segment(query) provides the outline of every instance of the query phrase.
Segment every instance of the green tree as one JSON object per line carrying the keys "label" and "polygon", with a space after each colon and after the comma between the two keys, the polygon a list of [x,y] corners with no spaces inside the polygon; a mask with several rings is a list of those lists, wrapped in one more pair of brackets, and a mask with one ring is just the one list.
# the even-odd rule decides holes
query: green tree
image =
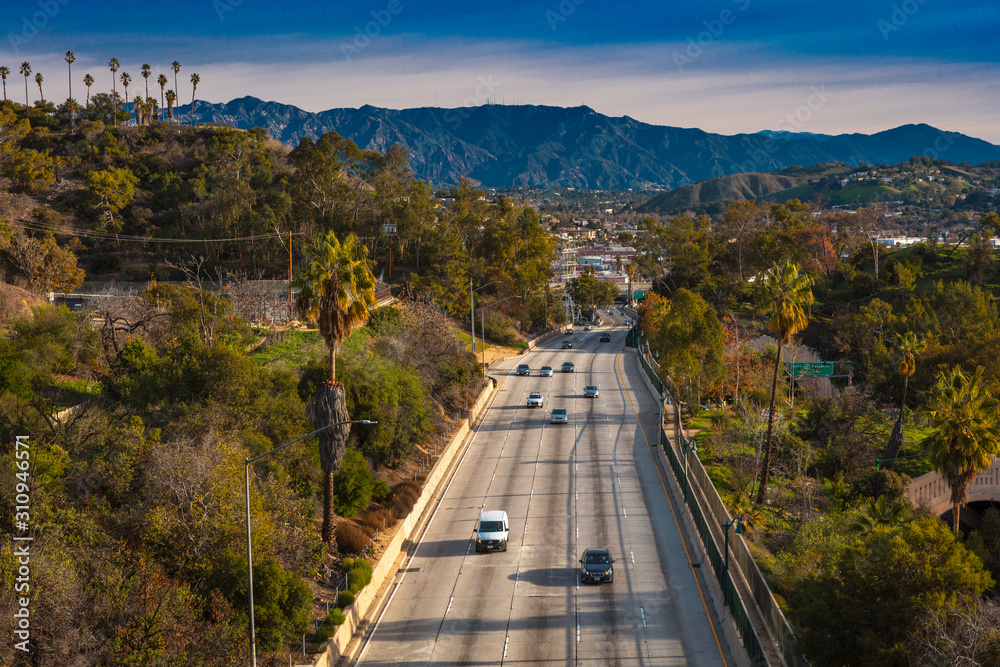
{"label": "green tree", "polygon": [[612,303],[618,294],[618,287],[609,281],[602,280],[590,274],[585,274],[570,280],[567,284],[566,291],[573,299],[577,306],[583,309],[591,308]]}
{"label": "green tree", "polygon": [[980,365],[970,377],[959,367],[940,367],[934,385],[928,394],[927,401],[921,410],[934,430],[922,441],[933,466],[945,479],[950,487],[953,506],[953,530],[958,536],[961,507],[966,503],[967,489],[978,473],[988,470],[1000,451],[1000,431],[996,419],[1000,404],[987,388],[982,378],[984,369]]}
{"label": "green tree", "polygon": [[778,341],[769,405],[768,426],[760,475],[760,482],[756,502],[763,503],[769,479],[778,373],[781,362],[781,349],[790,342],[793,335],[807,326],[808,322],[804,307],[811,305],[814,299],[811,289],[812,281],[808,275],[800,274],[797,264],[787,261],[780,265],[774,264],[771,271],[755,291],[756,312],[767,315],[767,326]]}
{"label": "green tree", "polygon": [[787,597],[800,649],[813,664],[885,667],[909,665],[914,644],[929,621],[947,614],[976,599],[994,583],[979,559],[956,540],[937,517],[924,517],[895,528],[880,528],[868,532],[845,549],[831,562],[826,562],[796,583]]}
{"label": "green tree", "polygon": [[0,79],[2,79],[3,93],[4,101],[7,101],[6,88],[6,81],[7,77],[10,73],[9,67],[5,66],[0,66]]}
{"label": "green tree", "polygon": [[27,118],[19,119],[13,109],[0,109],[0,168],[10,164],[18,153],[20,140],[24,138],[31,129],[30,122]]}
{"label": "green tree", "polygon": [[91,201],[92,210],[100,221],[102,228],[111,229],[116,233],[121,231],[123,220],[119,215],[122,209],[129,205],[134,198],[139,181],[135,175],[127,168],[109,167],[108,169],[89,172],[86,176],[86,180]]}
{"label": "green tree", "polygon": [[35,194],[43,191],[55,183],[55,161],[45,152],[41,152],[28,148],[20,150],[6,167],[4,171],[11,180],[14,190]]}
{"label": "green tree", "polygon": [[150,65],[145,63],[141,65],[141,75],[144,79],[145,89],[145,98],[149,99],[148,86],[148,82],[149,78],[152,74]]}
{"label": "green tree", "polygon": [[45,100],[42,88],[43,79],[43,75],[39,72],[35,74],[34,79],[39,89],[40,93],[40,102],[44,104]]}
{"label": "green tree", "polygon": [[659,360],[661,375],[669,378],[682,392],[687,402],[694,404],[724,377],[725,371],[723,350],[724,344],[723,330],[715,311],[701,296],[682,288],[677,290],[655,318],[654,330],[648,332],[660,354]]}
{"label": "green tree", "polygon": [[883,527],[892,527],[900,525],[907,520],[909,513],[907,506],[901,500],[891,501],[884,496],[876,498],[867,498],[851,526],[851,530],[858,533],[868,533]]}
{"label": "green tree", "polygon": [[[352,330],[364,325],[376,303],[374,293],[375,283],[367,248],[352,234],[341,243],[332,232],[318,238],[303,250],[303,262],[294,284],[298,289],[296,308],[301,316],[315,320],[328,348],[330,357],[330,380],[322,384],[308,405],[310,422],[316,430],[349,420],[344,386],[336,383],[336,355],[342,342]],[[322,467],[325,475],[323,541],[331,546],[335,544],[333,477],[341,464],[351,426],[345,423],[319,433],[319,448]]]}
{"label": "green tree", "polygon": [[347,448],[339,470],[334,477],[335,509],[338,515],[350,518],[367,507],[371,498],[374,487],[374,479],[364,456],[355,449]]}

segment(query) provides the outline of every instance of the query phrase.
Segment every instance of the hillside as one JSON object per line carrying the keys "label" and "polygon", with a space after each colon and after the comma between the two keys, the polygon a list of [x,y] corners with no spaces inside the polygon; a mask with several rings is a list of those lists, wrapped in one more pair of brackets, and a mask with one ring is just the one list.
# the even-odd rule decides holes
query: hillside
{"label": "hillside", "polygon": [[[586,189],[670,189],[729,174],[774,171],[800,165],[837,162],[849,165],[903,162],[916,154],[975,164],[1000,158],[1000,147],[978,139],[924,125],[907,125],[870,135],[850,134],[833,136],[785,133],[718,135],[698,129],[651,125],[628,117],[608,117],[585,106],[569,108],[528,105],[488,105],[450,109],[431,107],[397,110],[369,106],[335,109],[313,113],[292,106],[245,97],[223,103],[196,102],[194,117],[196,122],[225,123],[244,130],[260,126],[281,141],[294,146],[305,135],[314,139],[332,130],[368,149],[383,150],[398,142],[409,149],[415,175],[435,185],[456,184],[463,175],[486,187],[570,187]],[[190,106],[181,106],[177,112],[186,119]]]}

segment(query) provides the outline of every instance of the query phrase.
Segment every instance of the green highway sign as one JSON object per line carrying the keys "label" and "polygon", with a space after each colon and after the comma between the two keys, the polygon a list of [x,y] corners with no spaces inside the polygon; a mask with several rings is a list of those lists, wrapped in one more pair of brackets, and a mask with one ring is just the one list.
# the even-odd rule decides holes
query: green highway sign
{"label": "green highway sign", "polygon": [[799,362],[795,363],[787,363],[788,374],[794,377],[809,376],[826,376],[828,377],[833,375],[833,362]]}
{"label": "green highway sign", "polygon": [[646,292],[642,291],[636,291],[634,292],[633,293],[633,299],[637,300],[645,298]]}

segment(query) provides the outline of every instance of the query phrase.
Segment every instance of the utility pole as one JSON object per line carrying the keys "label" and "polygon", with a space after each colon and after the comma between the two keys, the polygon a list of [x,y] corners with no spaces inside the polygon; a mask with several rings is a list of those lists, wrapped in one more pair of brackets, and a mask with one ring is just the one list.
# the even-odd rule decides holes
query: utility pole
{"label": "utility pole", "polygon": [[473,282],[471,276],[469,280],[470,288],[470,317],[471,323],[472,345],[472,352],[474,356],[475,354],[476,341],[475,332],[474,303]]}
{"label": "utility pole", "polygon": [[293,287],[292,286],[293,269],[292,260],[292,251],[291,232],[289,229],[288,234],[289,271],[289,288],[288,286],[289,294],[289,318],[290,320],[294,318]]}

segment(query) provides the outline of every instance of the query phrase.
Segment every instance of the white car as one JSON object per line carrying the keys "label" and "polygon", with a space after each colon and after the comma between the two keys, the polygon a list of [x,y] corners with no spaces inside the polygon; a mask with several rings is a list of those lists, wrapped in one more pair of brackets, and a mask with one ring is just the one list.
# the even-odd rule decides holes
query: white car
{"label": "white car", "polygon": [[566,408],[556,408],[552,410],[551,415],[550,422],[554,424],[561,423],[568,423],[568,414]]}
{"label": "white car", "polygon": [[542,366],[539,371],[539,375],[543,377],[553,377],[553,370],[551,366]]}
{"label": "white car", "polygon": [[542,408],[544,400],[542,396],[539,392],[531,392],[527,399],[527,407],[532,408],[537,407]]}
{"label": "white car", "polygon": [[589,331],[591,330],[591,326],[589,323],[585,323],[583,326],[583,330],[585,331]]}

